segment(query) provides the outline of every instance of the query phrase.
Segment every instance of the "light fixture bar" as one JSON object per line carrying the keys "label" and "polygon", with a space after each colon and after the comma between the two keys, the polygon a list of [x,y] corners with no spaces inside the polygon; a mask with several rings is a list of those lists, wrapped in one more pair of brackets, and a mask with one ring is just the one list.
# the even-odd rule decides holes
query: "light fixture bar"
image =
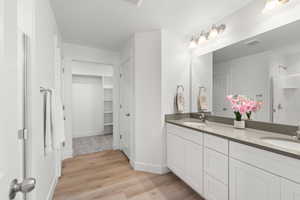
{"label": "light fixture bar", "polygon": [[225,31],[226,27],[225,23],[218,26],[214,24],[210,30],[209,32],[201,31],[201,33],[199,34],[194,34],[191,39],[190,43],[189,48],[195,48],[198,46],[196,45],[202,44],[211,39],[217,38],[216,37]]}

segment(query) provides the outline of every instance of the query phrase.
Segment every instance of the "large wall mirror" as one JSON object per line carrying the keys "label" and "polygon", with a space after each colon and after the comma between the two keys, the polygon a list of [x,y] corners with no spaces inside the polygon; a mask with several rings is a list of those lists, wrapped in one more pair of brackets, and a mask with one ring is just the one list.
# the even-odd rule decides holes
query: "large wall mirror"
{"label": "large wall mirror", "polygon": [[[234,117],[231,105],[226,98],[227,95],[234,94],[238,94],[246,96],[256,101],[262,102],[262,106],[260,110],[252,114],[252,119],[256,121],[270,122],[275,123],[291,125],[299,125],[300,121],[300,21],[298,21],[287,25],[223,48],[216,51],[211,54],[212,59],[204,64],[209,68],[212,67],[212,86],[206,85],[207,89],[211,87],[212,91],[209,95],[212,99],[210,103],[210,109],[213,115],[225,117]],[[202,86],[197,84],[198,74],[192,76],[193,82],[193,93],[192,98],[197,99],[197,89]],[[203,60],[207,60],[208,55],[205,55]],[[200,67],[195,65],[193,68]],[[209,63],[211,60],[212,66]],[[196,111],[195,108],[191,111]]]}

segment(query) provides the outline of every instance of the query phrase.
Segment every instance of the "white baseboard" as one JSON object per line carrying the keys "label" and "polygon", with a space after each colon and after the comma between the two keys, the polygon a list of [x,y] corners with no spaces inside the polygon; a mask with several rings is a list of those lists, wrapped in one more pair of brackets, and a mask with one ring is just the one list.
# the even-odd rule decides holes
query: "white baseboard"
{"label": "white baseboard", "polygon": [[61,151],[63,151],[62,160],[69,159],[67,158],[72,158],[73,156],[73,149],[67,149],[65,148]]}
{"label": "white baseboard", "polygon": [[135,169],[133,170],[147,172],[157,174],[165,174],[169,172],[170,171],[167,167],[167,166],[156,165],[145,163],[140,162],[136,162],[130,161],[131,166]]}
{"label": "white baseboard", "polygon": [[87,137],[92,136],[104,135],[104,130],[94,130],[92,131],[78,132],[74,132],[73,134],[73,138]]}
{"label": "white baseboard", "polygon": [[50,188],[49,192],[47,196],[47,200],[53,200],[55,189],[58,181],[59,180],[55,177],[52,182]]}

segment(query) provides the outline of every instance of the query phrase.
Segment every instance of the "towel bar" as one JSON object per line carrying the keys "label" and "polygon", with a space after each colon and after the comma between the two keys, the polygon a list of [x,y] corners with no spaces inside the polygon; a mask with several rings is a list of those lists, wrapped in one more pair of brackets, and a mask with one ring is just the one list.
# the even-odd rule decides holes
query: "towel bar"
{"label": "towel bar", "polygon": [[50,124],[51,136],[52,134],[53,129],[52,118],[52,90],[47,88],[41,87],[40,86],[40,91],[43,95],[43,130],[44,134],[43,135],[44,149],[44,153],[45,157],[47,152],[46,153],[47,144],[46,146],[47,140],[46,142],[47,132],[46,134],[47,128],[46,129],[47,122],[47,109],[48,99],[48,95],[50,95],[49,101],[50,105]]}

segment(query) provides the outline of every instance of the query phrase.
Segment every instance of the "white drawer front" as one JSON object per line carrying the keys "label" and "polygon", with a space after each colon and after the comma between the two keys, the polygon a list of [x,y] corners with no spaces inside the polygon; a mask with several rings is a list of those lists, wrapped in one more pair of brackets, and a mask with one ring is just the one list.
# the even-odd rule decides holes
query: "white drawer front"
{"label": "white drawer front", "polygon": [[208,147],[217,151],[226,155],[228,155],[228,140],[222,138],[207,134],[204,134],[204,146]]}
{"label": "white drawer front", "polygon": [[225,185],[218,181],[206,174],[204,176],[204,196],[206,200],[228,200],[228,186]]}
{"label": "white drawer front", "polygon": [[294,181],[300,183],[300,160],[292,158],[260,149],[234,142],[230,142],[230,157],[234,158],[241,161],[248,163],[270,172],[276,174]]}
{"label": "white drawer front", "polygon": [[167,124],[167,133],[174,134],[185,139],[201,145],[203,145],[203,133],[186,128],[185,128],[171,124]]}
{"label": "white drawer front", "polygon": [[229,158],[226,156],[218,152],[211,150],[207,148],[204,148],[204,171],[211,176],[218,180],[222,182],[223,184],[228,185],[228,167],[229,169],[228,162]]}

